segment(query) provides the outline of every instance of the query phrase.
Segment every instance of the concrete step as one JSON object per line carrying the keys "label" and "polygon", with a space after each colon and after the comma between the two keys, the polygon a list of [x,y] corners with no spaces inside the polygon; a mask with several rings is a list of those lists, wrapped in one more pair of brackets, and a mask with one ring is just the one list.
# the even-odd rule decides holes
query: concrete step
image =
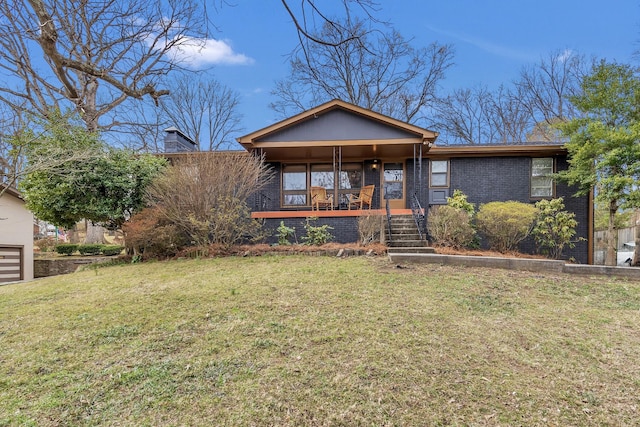
{"label": "concrete step", "polygon": [[413,233],[392,233],[390,237],[391,241],[400,240],[422,240],[420,234],[418,233],[414,230]]}
{"label": "concrete step", "polygon": [[429,243],[424,240],[391,240],[391,241],[387,243],[389,247],[426,247]]}
{"label": "concrete step", "polygon": [[435,249],[432,247],[424,246],[422,247],[388,247],[386,252],[390,255],[403,254],[431,254],[435,253]]}

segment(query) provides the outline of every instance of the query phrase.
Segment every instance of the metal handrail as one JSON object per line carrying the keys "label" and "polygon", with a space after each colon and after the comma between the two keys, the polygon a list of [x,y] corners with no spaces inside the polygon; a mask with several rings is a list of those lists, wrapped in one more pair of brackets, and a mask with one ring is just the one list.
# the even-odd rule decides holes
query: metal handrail
{"label": "metal handrail", "polygon": [[386,204],[385,202],[386,211],[387,223],[388,239],[387,246],[391,246],[391,212],[389,203],[389,199],[385,198]]}
{"label": "metal handrail", "polygon": [[426,219],[425,212],[421,205],[416,193],[414,193],[411,199],[411,205],[412,215],[416,224],[417,229],[421,240],[426,239],[427,235],[426,228]]}

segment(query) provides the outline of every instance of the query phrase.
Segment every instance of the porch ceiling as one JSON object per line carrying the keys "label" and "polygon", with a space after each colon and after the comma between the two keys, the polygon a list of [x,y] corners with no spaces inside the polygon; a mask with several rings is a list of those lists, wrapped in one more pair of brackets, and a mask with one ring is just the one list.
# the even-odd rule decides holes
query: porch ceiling
{"label": "porch ceiling", "polygon": [[[415,141],[408,143],[404,142],[391,144],[387,141],[383,144],[370,144],[365,143],[361,145],[355,144],[344,145],[340,146],[342,151],[342,162],[350,160],[359,161],[369,159],[383,159],[412,158],[414,154],[414,147]],[[279,161],[281,162],[299,160],[309,161],[328,162],[332,162],[335,145],[315,145],[297,146],[287,145],[275,147],[271,146],[262,148],[267,161]],[[426,154],[429,149],[425,146],[422,151]]]}

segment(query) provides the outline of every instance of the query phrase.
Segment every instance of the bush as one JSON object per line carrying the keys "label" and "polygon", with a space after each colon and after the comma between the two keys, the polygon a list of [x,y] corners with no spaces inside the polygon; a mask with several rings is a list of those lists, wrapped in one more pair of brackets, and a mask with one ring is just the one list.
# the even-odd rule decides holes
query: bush
{"label": "bush", "polygon": [[154,208],[146,208],[136,214],[128,221],[124,224],[122,228],[125,238],[125,247],[128,252],[132,254],[135,260],[139,260],[153,258],[163,259],[175,256],[178,252],[187,246],[189,242],[184,233],[181,233],[176,225],[169,223],[165,218],[161,216],[158,209]]}
{"label": "bush", "polygon": [[46,238],[39,239],[34,241],[34,246],[40,249],[41,252],[47,252],[54,251],[57,244],[56,239],[55,239],[51,237],[44,237]]}
{"label": "bush", "polygon": [[278,239],[278,244],[284,246],[291,245],[290,239],[295,239],[295,227],[289,227],[284,224],[284,221],[282,221],[276,230],[276,235]]}
{"label": "bush", "polygon": [[541,252],[547,254],[552,258],[559,259],[565,246],[576,247],[572,240],[576,233],[576,227],[578,223],[575,219],[575,214],[563,210],[565,206],[563,202],[563,198],[548,200],[542,200],[536,203],[536,207],[538,211],[532,233],[536,243]]}
{"label": "bush", "polygon": [[360,243],[363,245],[380,241],[381,232],[383,225],[383,221],[384,217],[381,215],[364,215],[358,218],[358,231],[360,239]]}
{"label": "bush", "polygon": [[476,232],[471,224],[471,218],[467,211],[449,206],[436,206],[430,209],[428,224],[428,230],[431,237],[435,242],[441,245],[457,248],[469,247],[472,246],[476,238]]}
{"label": "bush", "polygon": [[118,245],[102,245],[101,250],[101,254],[107,256],[113,256],[118,255],[122,252],[123,248],[122,246]]}
{"label": "bush", "polygon": [[79,245],[75,244],[60,244],[55,247],[55,251],[60,254],[65,255],[70,255],[75,252],[78,248]]}
{"label": "bush", "polygon": [[537,209],[532,205],[514,201],[508,201],[506,202],[492,202],[482,205],[479,210],[476,218],[478,230],[483,233],[487,237],[491,249],[503,252],[517,249],[517,245],[529,235],[536,215]]}
{"label": "bush", "polygon": [[82,245],[78,245],[78,252],[82,255],[99,255],[101,252],[103,245],[99,244],[84,244]]}
{"label": "bush", "polygon": [[300,239],[307,245],[321,245],[326,243],[331,240],[333,237],[329,230],[334,228],[326,224],[321,226],[314,226],[310,224],[310,221],[315,221],[318,219],[313,217],[307,218],[304,227],[307,234]]}
{"label": "bush", "polygon": [[460,189],[455,189],[452,196],[447,198],[447,205],[451,207],[466,212],[471,218],[475,213],[475,205],[467,201],[467,197]]}

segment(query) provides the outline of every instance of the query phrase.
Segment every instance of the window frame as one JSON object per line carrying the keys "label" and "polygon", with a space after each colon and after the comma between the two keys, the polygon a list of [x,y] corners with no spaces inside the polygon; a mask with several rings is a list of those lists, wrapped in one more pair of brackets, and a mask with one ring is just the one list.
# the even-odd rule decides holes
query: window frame
{"label": "window frame", "polygon": [[[530,162],[529,179],[529,194],[531,199],[541,200],[554,198],[556,193],[556,183],[552,176],[556,170],[556,162],[554,157],[532,157]],[[550,167],[545,168],[549,170],[546,174],[538,175],[534,175],[534,164],[536,160],[546,160],[551,162]],[[534,182],[536,178],[541,179],[549,179],[549,184],[544,186],[538,185],[534,186]],[[543,188],[548,189],[550,194],[542,195],[538,193],[534,194],[534,188],[539,189]]]}
{"label": "window frame", "polygon": [[[347,194],[358,194],[361,188],[341,188],[341,179],[340,172],[347,170],[351,170],[358,171],[360,175],[361,187],[364,185],[365,173],[364,162],[344,162],[340,170],[331,163],[301,162],[299,163],[293,163],[283,164],[281,170],[280,197],[280,205],[281,209],[294,209],[298,208],[311,207],[310,198],[310,193],[313,182],[312,175],[314,172],[325,173],[331,170],[333,174],[332,184],[333,188],[326,187],[328,194],[334,195],[334,200],[345,202],[347,201]],[[292,173],[301,173],[304,169],[305,177],[305,189],[295,189],[289,190],[285,189],[285,176],[288,167]],[[304,196],[305,204],[285,204],[287,196]]]}
{"label": "window frame", "polygon": [[[309,199],[309,194],[310,190],[309,181],[310,174],[308,164],[304,163],[297,163],[295,164],[287,164],[282,166],[280,190],[281,197],[280,204],[282,208],[297,208],[306,206],[310,206]],[[305,178],[305,189],[285,189],[285,176],[287,173],[287,168],[291,168],[289,173],[299,173],[304,172]],[[304,204],[286,204],[286,196],[304,196]]]}
{"label": "window frame", "polygon": [[[450,188],[450,159],[431,159],[429,163],[429,188]],[[445,185],[434,185],[433,181],[434,174],[445,175]],[[443,162],[446,166],[446,172],[434,172],[433,166],[434,162]]]}

